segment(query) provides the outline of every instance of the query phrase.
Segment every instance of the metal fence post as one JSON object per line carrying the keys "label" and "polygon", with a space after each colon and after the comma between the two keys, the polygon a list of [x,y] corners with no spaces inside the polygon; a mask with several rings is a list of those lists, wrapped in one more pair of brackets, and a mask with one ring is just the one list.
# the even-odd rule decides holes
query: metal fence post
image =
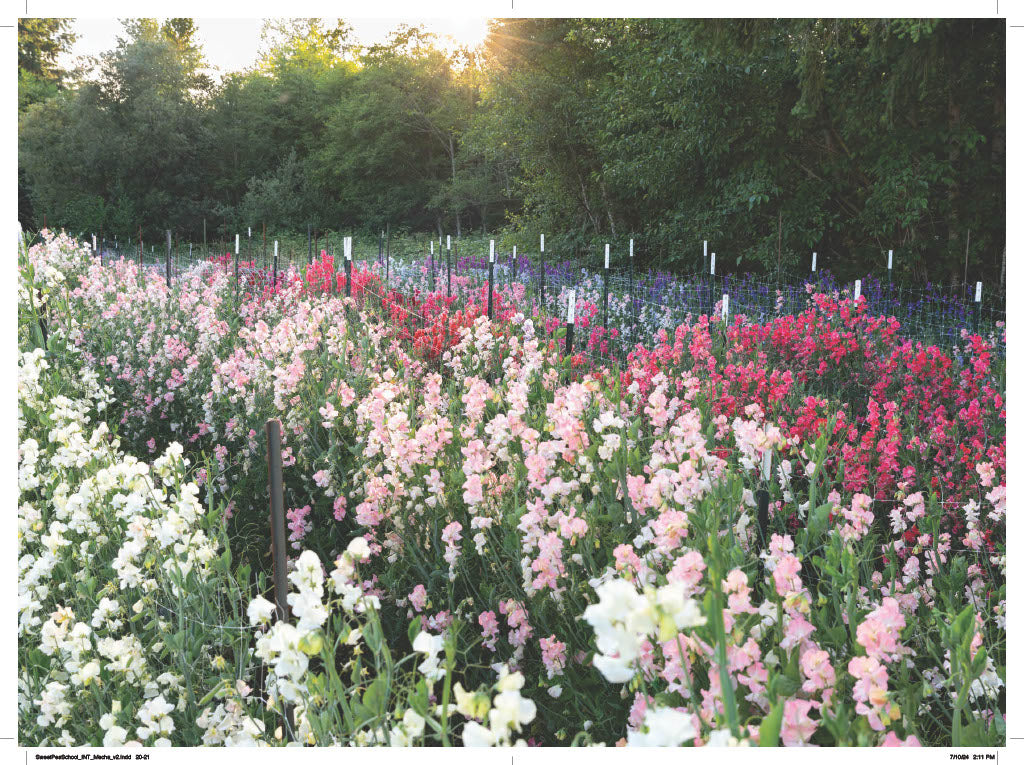
{"label": "metal fence post", "polygon": [[610,270],[610,245],[606,243],[605,248],[605,252],[603,278],[603,328],[607,333],[608,325],[608,299],[609,295],[608,282]]}
{"label": "metal fence post", "polygon": [[345,293],[346,297],[351,297],[352,293],[352,237],[346,237],[344,241],[345,270],[346,274],[346,282]]}
{"label": "metal fence post", "polygon": [[541,233],[540,238],[540,305],[542,312],[545,308],[545,259],[544,255],[545,251],[545,235]]}
{"label": "metal fence post", "polygon": [[568,298],[567,305],[566,338],[566,355],[571,357],[573,348],[575,316],[575,290],[570,290],[566,293]]}
{"label": "metal fence post", "polygon": [[769,508],[769,493],[764,489],[758,489],[755,493],[758,507],[757,518],[761,549],[766,549],[767,545],[767,533],[769,518],[768,514]]}
{"label": "metal fence post", "polygon": [[634,285],[634,241],[631,237],[630,241],[629,280],[630,308],[631,318],[631,343],[635,344],[636,328],[636,313]]}
{"label": "metal fence post", "polygon": [[716,286],[715,282],[716,262],[716,254],[712,251],[710,262],[710,279],[709,300],[708,313],[710,313],[714,305],[714,297]]}
{"label": "metal fence post", "polygon": [[490,249],[488,265],[488,282],[487,305],[487,314],[488,320],[493,320],[493,283],[494,273],[495,251],[495,243],[493,239],[490,240]]}
{"label": "metal fence post", "polygon": [[[290,610],[287,603],[287,558],[285,514],[283,496],[282,456],[281,451],[281,422],[277,419],[271,419],[266,422],[268,473],[268,484],[270,504],[271,539],[272,544],[274,596],[278,620],[285,621],[290,620]],[[294,724],[292,709],[285,703],[283,710],[287,723],[286,727],[289,738]]]}

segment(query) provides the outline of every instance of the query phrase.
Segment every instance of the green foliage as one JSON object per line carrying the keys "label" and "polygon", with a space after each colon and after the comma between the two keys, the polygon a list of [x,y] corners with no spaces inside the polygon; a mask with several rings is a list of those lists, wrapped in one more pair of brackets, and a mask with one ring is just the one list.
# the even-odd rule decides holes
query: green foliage
{"label": "green foliage", "polygon": [[42,79],[52,80],[59,83],[66,74],[58,65],[58,59],[61,53],[69,51],[78,36],[70,31],[70,18],[21,18],[18,22],[18,61],[19,73],[27,73]]}
{"label": "green foliage", "polygon": [[945,281],[962,272],[968,228],[972,274],[995,280],[1003,245],[1005,152],[1003,24],[974,21],[753,20],[738,22],[662,19],[507,20],[491,38],[487,67],[492,82],[487,101],[494,113],[490,138],[519,160],[518,189],[527,213],[516,222],[535,229],[576,228],[581,248],[633,236],[664,265],[691,266],[701,239],[712,240],[724,267],[805,268],[810,250],[819,251],[819,263],[846,276],[884,267],[882,252],[892,246],[901,253],[895,265],[904,275]]}
{"label": "green foliage", "polygon": [[38,226],[44,211],[51,225],[116,232],[174,230],[198,240],[204,216],[220,235],[258,223],[302,231],[305,225],[451,231],[508,227],[531,242],[543,231],[561,253],[589,253],[609,240],[618,249],[635,237],[639,257],[661,267],[693,269],[701,240],[712,241],[721,270],[806,271],[810,252],[817,251],[819,266],[847,278],[885,269],[885,251],[894,248],[896,278],[946,282],[965,277],[997,283],[1005,246],[1005,25],[999,20],[862,20],[496,19],[482,50],[443,52],[429,33],[402,25],[382,44],[359,49],[347,24],[305,19],[266,22],[259,63],[214,85],[207,75],[192,19],[132,19],[116,49],[104,55],[98,79],[61,94],[55,55],[70,40],[61,20],[25,20],[19,50],[23,222]]}

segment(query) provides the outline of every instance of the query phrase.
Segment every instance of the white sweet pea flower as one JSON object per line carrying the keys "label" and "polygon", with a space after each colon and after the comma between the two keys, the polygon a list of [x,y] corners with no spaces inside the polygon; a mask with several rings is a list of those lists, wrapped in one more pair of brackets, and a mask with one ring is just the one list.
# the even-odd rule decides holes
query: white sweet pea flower
{"label": "white sweet pea flower", "polygon": [[251,601],[247,609],[247,615],[251,625],[255,626],[258,624],[268,624],[276,611],[276,606],[272,603],[261,596],[258,596]]}
{"label": "white sweet pea flower", "polygon": [[494,747],[496,740],[495,735],[487,728],[475,721],[470,720],[465,726],[462,731],[463,747]]}
{"label": "white sweet pea flower", "polygon": [[676,747],[694,738],[697,734],[692,722],[691,715],[672,708],[657,708],[651,707],[646,712],[642,723],[647,732],[631,731],[627,732],[627,744],[631,746]]}

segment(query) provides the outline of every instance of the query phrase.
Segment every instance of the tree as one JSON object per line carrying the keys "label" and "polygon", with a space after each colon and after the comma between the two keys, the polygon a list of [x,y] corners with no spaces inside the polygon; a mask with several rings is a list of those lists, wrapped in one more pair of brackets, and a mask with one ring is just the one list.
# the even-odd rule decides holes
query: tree
{"label": "tree", "polygon": [[52,80],[59,85],[67,74],[58,64],[59,55],[70,51],[78,36],[71,31],[71,19],[61,18],[23,18],[18,20],[18,61],[19,71],[46,80]]}

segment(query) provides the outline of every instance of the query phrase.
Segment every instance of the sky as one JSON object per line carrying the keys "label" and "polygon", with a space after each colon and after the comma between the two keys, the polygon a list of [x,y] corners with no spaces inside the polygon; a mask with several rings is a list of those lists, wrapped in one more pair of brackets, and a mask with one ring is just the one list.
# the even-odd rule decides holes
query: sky
{"label": "sky", "polygon": [[[219,69],[218,75],[247,68],[255,63],[259,50],[262,19],[212,19],[196,18],[196,22],[205,56],[210,65]],[[486,30],[486,19],[461,16],[456,18],[393,18],[379,19],[346,17],[346,21],[352,26],[358,43],[368,45],[385,41],[389,32],[402,23],[421,25],[440,37],[443,46],[444,38],[452,37],[455,42],[474,45],[482,40]],[[123,32],[120,22],[113,18],[100,19],[78,18],[73,21],[73,31],[79,35],[71,56],[61,62],[68,66],[75,57],[85,55],[96,56],[113,48],[117,37]]]}

